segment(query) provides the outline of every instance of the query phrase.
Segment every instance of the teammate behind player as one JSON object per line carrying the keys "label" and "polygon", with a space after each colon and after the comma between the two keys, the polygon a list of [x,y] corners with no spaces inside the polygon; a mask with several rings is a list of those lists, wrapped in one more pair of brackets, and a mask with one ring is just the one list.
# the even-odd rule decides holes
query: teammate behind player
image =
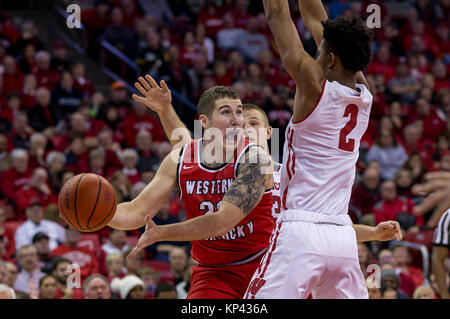
{"label": "teammate behind player", "polygon": [[299,0],[302,17],[318,45],[318,57],[315,61],[304,49],[290,14],[288,2],[281,0],[264,0],[263,3],[269,26],[277,44],[284,67],[296,83],[293,116],[286,131],[281,179],[281,189],[283,213],[273,235],[270,248],[253,278],[246,295],[249,298],[306,298],[311,292],[314,298],[368,298],[364,278],[359,266],[357,250],[357,238],[348,213],[348,206],[355,175],[355,168],[360,140],[368,125],[372,96],[366,86],[355,82],[358,73],[366,68],[370,61],[372,35],[361,20],[339,18],[329,21],[320,0]]}

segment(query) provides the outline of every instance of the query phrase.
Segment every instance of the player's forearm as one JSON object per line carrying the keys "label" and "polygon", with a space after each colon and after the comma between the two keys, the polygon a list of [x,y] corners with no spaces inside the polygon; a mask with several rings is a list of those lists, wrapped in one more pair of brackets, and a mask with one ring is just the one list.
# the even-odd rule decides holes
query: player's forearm
{"label": "player's forearm", "polygon": [[298,0],[301,16],[306,27],[310,32],[311,30],[307,28],[314,22],[320,22],[328,20],[328,17],[326,12],[321,1],[319,0]]}
{"label": "player's forearm", "polygon": [[107,225],[113,228],[123,230],[131,230],[136,229],[142,227],[145,223],[144,219],[145,215],[137,210],[132,200],[131,202],[125,202],[118,205],[114,216]]}
{"label": "player's forearm", "polygon": [[161,226],[158,227],[158,241],[187,241],[200,240],[209,238],[222,236],[232,228],[234,224],[224,218],[223,214],[217,212],[197,217],[184,222]]}
{"label": "player's forearm", "polygon": [[181,144],[179,143],[186,144],[192,140],[190,132],[183,123],[178,116],[172,105],[163,113],[158,114],[162,125],[166,135],[170,142],[174,146]]}
{"label": "player's forearm", "polygon": [[376,232],[375,231],[375,227],[367,226],[365,225],[355,224],[351,226],[354,228],[356,234],[357,242],[365,242],[370,241],[377,240]]}

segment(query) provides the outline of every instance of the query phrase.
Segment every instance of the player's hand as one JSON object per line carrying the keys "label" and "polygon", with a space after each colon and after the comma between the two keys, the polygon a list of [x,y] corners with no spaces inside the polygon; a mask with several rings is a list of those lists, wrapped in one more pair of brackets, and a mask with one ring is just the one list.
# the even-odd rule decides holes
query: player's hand
{"label": "player's hand", "polygon": [[377,225],[375,229],[376,240],[381,241],[386,241],[394,239],[394,238],[399,241],[402,240],[403,237],[400,225],[397,221],[385,221],[387,222],[382,222]]}
{"label": "player's hand", "polygon": [[413,210],[416,215],[422,215],[435,207],[436,209],[434,214],[437,216],[441,216],[450,206],[450,172],[430,172],[425,175],[425,183],[413,186],[412,191],[415,195],[428,195],[420,204],[415,206]]}
{"label": "player's hand", "polygon": [[157,241],[158,241],[158,236],[157,234],[158,226],[154,223],[149,215],[148,214],[145,218],[146,227],[144,232],[139,239],[136,245],[128,255],[126,258],[127,261],[132,258],[136,256],[142,249],[152,244]]}
{"label": "player's hand", "polygon": [[143,96],[143,98],[135,94],[132,95],[133,99],[138,102],[144,104],[152,110],[158,113],[163,113],[169,110],[172,102],[171,92],[163,79],[160,83],[161,87],[157,83],[150,75],[146,75],[145,78],[141,76],[135,84],[135,86]]}

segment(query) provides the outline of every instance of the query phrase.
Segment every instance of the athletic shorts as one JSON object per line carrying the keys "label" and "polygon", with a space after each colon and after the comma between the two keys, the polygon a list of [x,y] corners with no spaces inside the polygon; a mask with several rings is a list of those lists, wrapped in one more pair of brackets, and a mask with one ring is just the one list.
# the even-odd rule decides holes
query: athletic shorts
{"label": "athletic shorts", "polygon": [[311,292],[313,299],[339,299],[343,298],[362,299],[368,299],[368,294],[364,278],[359,265],[356,235],[348,215],[340,216],[329,216],[303,211],[293,211],[287,210],[279,219],[272,235],[270,246],[253,277],[244,298],[256,298],[269,299],[273,298],[292,299],[306,299]]}
{"label": "athletic shorts", "polygon": [[242,299],[247,289],[249,283],[255,271],[259,266],[262,256],[262,255],[250,262],[242,265],[234,266],[223,266],[215,267],[201,266],[193,267],[193,270],[191,278],[191,284],[187,298],[188,299]]}

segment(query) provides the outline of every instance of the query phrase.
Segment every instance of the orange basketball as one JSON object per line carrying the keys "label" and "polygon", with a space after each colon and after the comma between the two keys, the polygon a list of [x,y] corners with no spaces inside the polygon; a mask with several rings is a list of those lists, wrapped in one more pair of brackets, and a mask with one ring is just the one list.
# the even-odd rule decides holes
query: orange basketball
{"label": "orange basketball", "polygon": [[64,184],[59,194],[58,202],[60,215],[67,224],[72,228],[82,232],[91,232],[96,231],[104,227],[113,217],[117,206],[117,200],[115,191],[109,182],[104,178],[98,175],[91,173],[83,173],[73,177]]}

